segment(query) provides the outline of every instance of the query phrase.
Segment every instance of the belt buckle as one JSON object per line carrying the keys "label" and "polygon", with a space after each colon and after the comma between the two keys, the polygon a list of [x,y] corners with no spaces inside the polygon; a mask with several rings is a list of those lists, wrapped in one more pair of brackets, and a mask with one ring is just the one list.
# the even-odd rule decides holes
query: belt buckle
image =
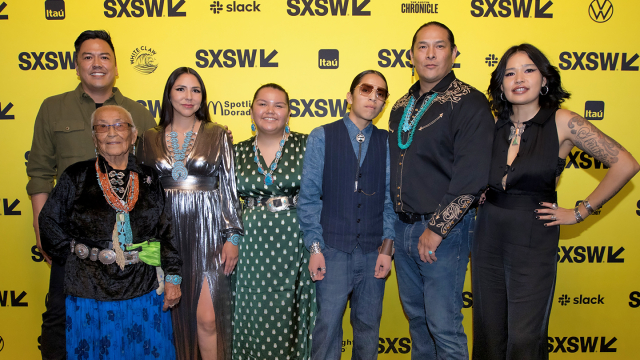
{"label": "belt buckle", "polygon": [[75,245],[75,252],[77,256],[81,259],[86,259],[89,255],[89,248],[85,245],[80,243]]}
{"label": "belt buckle", "polygon": [[288,197],[284,196],[279,196],[281,197],[275,197],[269,198],[266,202],[267,210],[271,212],[277,212],[288,209],[290,204],[289,203]]}
{"label": "belt buckle", "polygon": [[253,209],[255,206],[256,201],[255,200],[253,197],[247,197],[245,201],[246,201],[246,207],[249,209]]}
{"label": "belt buckle", "polygon": [[116,260],[116,254],[114,250],[109,249],[105,249],[101,251],[100,251],[98,255],[98,258],[100,262],[106,265],[114,263]]}

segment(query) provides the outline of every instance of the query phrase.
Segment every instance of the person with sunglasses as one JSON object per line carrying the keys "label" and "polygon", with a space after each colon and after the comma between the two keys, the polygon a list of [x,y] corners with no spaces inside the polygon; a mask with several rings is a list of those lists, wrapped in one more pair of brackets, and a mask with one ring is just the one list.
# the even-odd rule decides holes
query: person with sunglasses
{"label": "person with sunglasses", "polygon": [[351,109],[342,119],[314,129],[308,137],[298,207],[298,216],[305,244],[311,253],[309,267],[311,279],[315,281],[318,312],[312,336],[312,359],[340,359],[342,344],[342,318],[349,298],[351,303],[351,316],[353,327],[353,359],[377,359],[378,339],[386,277],[390,271],[394,234],[393,224],[395,217],[389,192],[389,153],[387,131],[379,129],[371,123],[381,112],[389,95],[385,77],[378,71],[368,70],[356,75],[346,96]]}
{"label": "person with sunglasses", "polygon": [[494,121],[487,100],[481,92],[457,79],[452,69],[457,53],[453,34],[449,28],[439,22],[430,22],[420,27],[414,35],[410,52],[411,60],[419,79],[393,106],[389,120],[391,167],[391,196],[399,219],[395,222],[396,244],[395,263],[400,298],[409,322],[412,345],[412,359],[469,359],[467,341],[462,322],[462,294],[472,240],[477,202],[488,180]]}

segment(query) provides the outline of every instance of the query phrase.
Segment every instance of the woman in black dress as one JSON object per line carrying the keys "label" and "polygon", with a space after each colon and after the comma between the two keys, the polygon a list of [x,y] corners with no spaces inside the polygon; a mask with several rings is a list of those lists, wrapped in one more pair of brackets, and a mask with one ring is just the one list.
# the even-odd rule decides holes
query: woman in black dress
{"label": "woman in black dress", "polygon": [[[559,108],[561,103],[571,95],[562,88],[559,72],[537,48],[526,43],[508,49],[493,73],[488,91],[492,108],[497,118],[494,136],[491,168],[486,200],[480,209],[477,220],[476,237],[472,250],[472,283],[474,295],[473,322],[473,359],[548,359],[547,338],[549,318],[555,284],[559,225],[569,225],[582,221],[614,196],[640,169],[635,159],[619,144],[576,113]],[[555,189],[558,177],[564,168],[566,157],[575,145],[610,168],[600,184],[575,208],[558,207]]]}

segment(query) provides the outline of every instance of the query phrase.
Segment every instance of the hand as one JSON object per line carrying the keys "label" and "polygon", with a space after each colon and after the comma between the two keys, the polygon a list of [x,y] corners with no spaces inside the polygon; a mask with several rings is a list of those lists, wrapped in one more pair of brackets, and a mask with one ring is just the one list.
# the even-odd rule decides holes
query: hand
{"label": "hand", "polygon": [[480,205],[484,204],[484,203],[486,200],[486,189],[481,195],[479,199],[479,200],[478,204]]}
{"label": "hand", "polygon": [[422,235],[419,238],[418,250],[420,258],[423,262],[427,262],[431,264],[437,260],[435,253],[443,238],[432,231],[430,229],[426,228]]}
{"label": "hand", "polygon": [[238,246],[234,245],[228,240],[224,245],[221,254],[221,264],[225,264],[224,274],[228,276],[232,273],[238,261],[239,251]]}
{"label": "hand", "polygon": [[163,311],[167,311],[168,309],[173,307],[178,304],[181,297],[181,293],[180,286],[167,282],[165,282],[165,295],[164,300]]}
{"label": "hand", "polygon": [[[537,219],[543,221],[551,221],[545,223],[544,226],[564,225],[575,224],[577,223],[575,216],[574,210],[573,208],[569,209],[562,208],[557,206],[557,203],[541,202],[540,205],[546,208],[541,209],[534,210]],[[584,218],[588,217],[583,215],[583,219]]]}
{"label": "hand", "polygon": [[324,257],[322,253],[318,253],[316,254],[312,254],[310,258],[308,268],[310,272],[312,281],[316,281],[323,280],[324,276],[326,273],[326,268],[325,261]]}
{"label": "hand", "polygon": [[43,256],[46,262],[50,265],[52,264],[52,261],[50,256],[43,251],[41,244],[39,233],[39,231],[36,231],[36,246]]}
{"label": "hand", "polygon": [[374,277],[379,279],[383,279],[384,278],[388,275],[391,269],[391,256],[382,254],[379,254],[376,263],[375,268],[375,272]]}
{"label": "hand", "polygon": [[225,128],[226,131],[228,136],[231,143],[232,145],[233,143],[233,137],[231,129],[230,131],[227,125],[217,124]]}

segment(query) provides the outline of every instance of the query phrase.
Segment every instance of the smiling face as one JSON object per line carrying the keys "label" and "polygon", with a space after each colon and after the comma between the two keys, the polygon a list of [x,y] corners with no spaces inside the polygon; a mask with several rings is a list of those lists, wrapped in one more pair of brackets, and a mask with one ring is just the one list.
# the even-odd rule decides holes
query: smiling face
{"label": "smiling face", "polygon": [[[376,90],[384,88],[386,93],[387,86],[386,82],[377,74],[368,74],[363,77],[358,85],[354,89],[353,94],[350,92],[347,93],[347,101],[351,106],[350,119],[357,121],[362,120],[367,121],[371,121],[380,114],[385,104],[385,101],[378,99],[376,95]],[[368,96],[362,95],[360,89],[362,84],[367,84],[374,87],[374,91],[371,91]]]}
{"label": "smiling face", "polygon": [[508,59],[505,72],[501,88],[507,100],[514,105],[524,105],[534,103],[537,105],[541,88],[546,85],[546,80],[542,75],[536,66],[526,53],[522,52],[517,52]]}
{"label": "smiling face", "polygon": [[118,74],[115,56],[108,43],[100,39],[91,39],[83,42],[77,56],[76,73],[80,78],[84,91],[91,96],[94,94],[105,92],[110,92],[114,84],[115,78]]}
{"label": "smiling face", "polygon": [[[116,130],[116,126],[109,126],[107,132],[102,133],[94,132],[94,143],[99,152],[108,162],[112,167],[124,161],[125,165],[128,155],[129,147],[135,143],[137,136],[137,131],[131,126],[127,126],[120,130]],[[128,115],[121,110],[113,106],[108,106],[97,109],[94,115],[93,125],[113,125],[119,123],[126,123],[134,125]]]}
{"label": "smiling face", "polygon": [[193,118],[200,107],[202,99],[202,88],[197,78],[191,74],[186,73],[179,76],[176,80],[170,92],[170,98],[174,111],[174,117]]}
{"label": "smiling face", "polygon": [[282,134],[289,119],[290,111],[285,94],[281,91],[277,89],[269,87],[264,87],[257,93],[251,109],[251,117],[258,129],[258,133],[271,134]]}
{"label": "smiling face", "polygon": [[410,53],[412,62],[420,79],[421,83],[426,91],[430,90],[451,71],[457,52],[457,48],[450,45],[447,30],[437,25],[430,25],[421,29],[416,35],[416,40]]}

